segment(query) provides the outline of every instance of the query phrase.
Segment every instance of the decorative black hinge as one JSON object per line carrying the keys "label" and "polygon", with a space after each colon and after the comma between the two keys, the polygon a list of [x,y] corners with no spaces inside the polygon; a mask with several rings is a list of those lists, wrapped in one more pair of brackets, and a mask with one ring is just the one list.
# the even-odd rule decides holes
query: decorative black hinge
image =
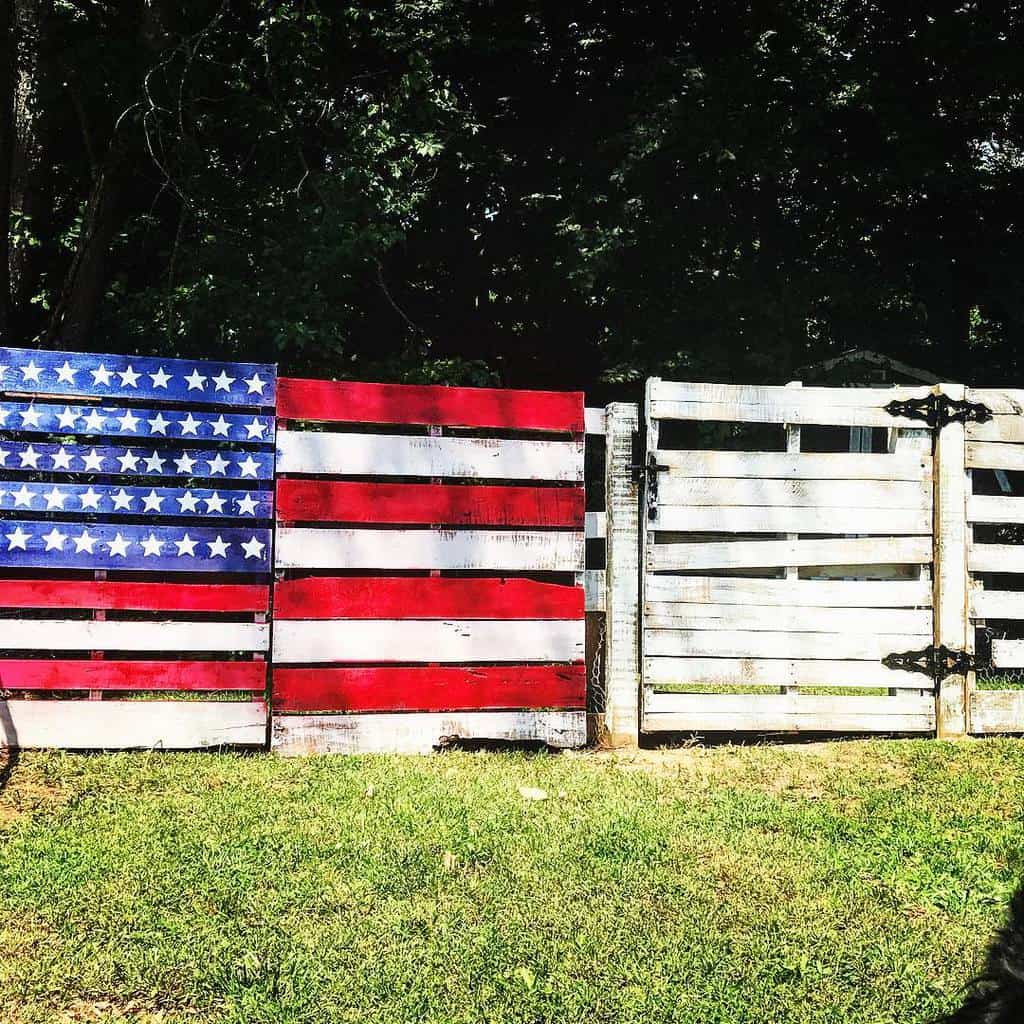
{"label": "decorative black hinge", "polygon": [[983,642],[980,650],[976,653],[951,649],[945,645],[930,645],[919,650],[891,653],[882,659],[882,663],[889,669],[915,672],[928,676],[937,684],[941,682],[950,675],[961,675],[991,666],[990,644]]}
{"label": "decorative black hinge", "polygon": [[924,421],[929,427],[940,429],[948,424],[956,422],[964,423],[969,422],[983,423],[992,419],[992,411],[982,403],[974,403],[962,399],[954,400],[943,394],[930,393],[926,397],[904,400],[893,400],[884,407],[891,415]]}
{"label": "decorative black hinge", "polygon": [[670,467],[657,462],[655,453],[649,453],[645,462],[634,461],[630,466],[634,482],[645,481],[646,502],[649,518],[654,520],[657,516],[659,473],[668,471]]}

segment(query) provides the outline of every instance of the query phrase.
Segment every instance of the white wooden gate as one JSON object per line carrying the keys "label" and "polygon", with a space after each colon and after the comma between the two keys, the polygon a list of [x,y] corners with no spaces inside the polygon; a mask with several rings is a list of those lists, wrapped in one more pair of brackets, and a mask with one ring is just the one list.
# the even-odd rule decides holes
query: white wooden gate
{"label": "white wooden gate", "polygon": [[933,610],[933,431],[918,420],[886,409],[891,402],[927,398],[932,389],[758,387],[670,382],[650,379],[646,401],[646,504],[642,534],[642,731],[727,732],[741,731],[929,733],[937,726],[933,679],[920,672],[886,667],[887,656],[928,648],[936,637]]}

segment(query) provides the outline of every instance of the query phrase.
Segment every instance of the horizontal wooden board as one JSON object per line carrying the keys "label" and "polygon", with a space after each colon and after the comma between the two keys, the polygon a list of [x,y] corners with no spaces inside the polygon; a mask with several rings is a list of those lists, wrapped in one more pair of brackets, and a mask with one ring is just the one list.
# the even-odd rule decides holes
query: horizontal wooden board
{"label": "horizontal wooden board", "polygon": [[153,622],[33,619],[0,619],[0,649],[65,651],[80,650],[141,651],[163,652],[178,651],[203,652],[266,651],[269,646],[269,625],[262,623],[225,622],[185,622],[175,621]]}
{"label": "horizontal wooden board", "polygon": [[649,414],[652,419],[694,420],[704,422],[747,422],[768,424],[854,426],[889,428],[898,427],[920,427],[920,421],[903,416],[892,416],[884,408],[835,405],[828,403],[807,403],[792,399],[801,389],[793,389],[767,404],[743,404],[728,402],[712,402],[656,400],[649,403]]}
{"label": "horizontal wooden board", "polygon": [[967,504],[967,517],[969,522],[995,524],[1017,524],[1024,523],[1024,496],[992,495],[981,495],[969,494]]}
{"label": "horizontal wooden board", "polygon": [[279,418],[327,422],[405,424],[534,430],[583,433],[584,428],[583,394],[579,392],[557,392],[420,385],[362,383],[284,377],[279,380],[277,406]]}
{"label": "horizontal wooden board", "polygon": [[1024,445],[1008,443],[984,442],[967,442],[966,447],[966,464],[968,468],[979,468],[1000,469],[1008,471],[1024,471]]}
{"label": "horizontal wooden board", "polygon": [[991,590],[975,586],[969,593],[970,615],[975,618],[986,619],[1024,619],[1024,591],[1009,591]]}
{"label": "horizontal wooden board", "polygon": [[932,680],[920,673],[889,669],[879,661],[818,659],[722,658],[682,658],[650,657],[645,660],[644,679],[648,685],[688,684],[692,685],[813,686],[932,690]]}
{"label": "horizontal wooden board", "polygon": [[647,602],[645,624],[649,628],[675,628],[721,630],[730,629],[758,631],[773,630],[804,632],[841,632],[867,634],[886,632],[928,637],[933,631],[931,610],[846,608],[820,608],[808,606],[766,607],[754,608],[742,605],[663,602]]}
{"label": "horizontal wooden board", "polygon": [[474,662],[575,662],[584,658],[584,625],[582,620],[331,620],[327,623],[313,620],[276,621],[273,638],[273,659],[278,663],[319,664],[333,662],[365,662],[388,663],[430,662],[445,663]]}
{"label": "horizontal wooden board", "polygon": [[1024,545],[986,544],[973,543],[968,550],[968,567],[971,572],[980,573],[1011,573],[1024,572]]}
{"label": "horizontal wooden board", "polygon": [[585,522],[585,535],[586,539],[604,539],[606,535],[607,523],[606,512],[587,512]]}
{"label": "horizontal wooden board", "polygon": [[811,480],[891,480],[922,481],[931,476],[931,457],[908,454],[749,452],[689,450],[660,450],[655,453],[658,464],[669,467],[669,473],[686,478],[737,478]]}
{"label": "horizontal wooden board", "polygon": [[922,646],[919,637],[896,633],[892,634],[814,633],[790,631],[714,630],[688,630],[676,628],[645,628],[643,649],[647,657],[707,657],[851,660],[879,661],[888,654]]}
{"label": "horizontal wooden board", "polygon": [[582,532],[465,530],[416,530],[328,529],[280,527],[277,531],[275,555],[277,568],[344,569],[352,570],[449,569],[512,571],[582,571],[584,567],[584,541]]}
{"label": "horizontal wooden board", "polygon": [[646,599],[652,601],[703,602],[717,604],[785,606],[891,608],[908,607],[930,607],[932,603],[932,587],[930,581],[874,581],[763,579],[741,578],[648,576],[645,582]]}
{"label": "horizontal wooden board", "polygon": [[676,731],[681,732],[831,732],[929,733],[935,730],[935,701],[929,697],[896,696],[892,697],[851,696],[843,697],[821,697],[797,694],[774,695],[676,694],[659,696],[658,713],[645,710],[641,725],[642,732]]}
{"label": "horizontal wooden board", "polygon": [[602,436],[606,434],[606,412],[604,408],[591,408],[589,407],[585,409],[585,434],[592,435]]}
{"label": "horizontal wooden board", "polygon": [[583,481],[583,441],[564,441],[311,432],[282,430],[278,434],[278,473],[316,475],[391,476],[509,480],[544,480],[579,483]]}
{"label": "horizontal wooden board", "polygon": [[582,588],[523,579],[474,579],[431,577],[309,577],[278,582],[274,596],[276,621],[292,619],[452,619],[581,619],[584,613],[584,596]]}
{"label": "horizontal wooden board", "polygon": [[930,485],[909,481],[845,480],[791,480],[687,478],[670,472],[659,476],[658,495],[659,511],[661,506],[769,506],[831,508],[854,507],[882,510],[903,509],[925,512],[931,510],[933,498]]}
{"label": "horizontal wooden board", "polygon": [[408,711],[441,711],[528,708],[586,708],[586,667],[581,663],[576,665],[455,667],[407,666],[399,668],[277,668],[273,677],[273,708],[278,711],[391,712]]}
{"label": "horizontal wooden board", "polygon": [[859,508],[855,507],[817,508],[754,505],[750,506],[669,506],[659,508],[657,518],[649,522],[652,528],[659,531],[685,532],[790,533],[882,535],[932,535],[932,514],[930,510]]}
{"label": "horizontal wooden board", "polygon": [[45,608],[200,612],[267,612],[269,605],[269,587],[260,585],[148,583],[78,580],[7,580],[0,583],[0,608]]}
{"label": "horizontal wooden board", "polygon": [[890,401],[926,397],[933,390],[927,386],[863,387],[842,387],[812,386],[795,388],[781,385],[759,385],[669,381],[653,377],[648,383],[648,396],[651,401],[669,401],[700,402],[713,404],[730,403],[749,405],[771,404],[783,400],[790,400],[804,406],[822,406],[883,409]]}
{"label": "horizontal wooden board", "polygon": [[1024,414],[1024,390],[1003,388],[979,387],[981,388],[968,388],[966,392],[967,401],[986,405],[992,413],[1001,414]]}
{"label": "horizontal wooden board", "polygon": [[554,748],[576,748],[586,744],[586,715],[584,711],[519,711],[330,715],[274,715],[272,729],[272,751],[282,755],[304,755],[328,753],[356,754],[377,753],[426,754],[461,741],[484,740],[541,743]]}
{"label": "horizontal wooden board", "polygon": [[998,668],[1017,668],[1024,667],[1024,640],[1014,640],[992,639],[992,664]]}
{"label": "horizontal wooden board", "polygon": [[1010,733],[1024,733],[1024,691],[1006,691],[974,690],[970,696],[970,732],[977,734]]}
{"label": "horizontal wooden board", "polygon": [[586,570],[584,574],[585,606],[587,612],[603,613],[606,609],[606,577],[605,570]]}
{"label": "horizontal wooden board", "polygon": [[985,423],[968,422],[966,426],[966,436],[969,442],[981,441],[994,442],[1024,442],[1024,416],[1018,415],[997,415]]}
{"label": "horizontal wooden board", "polygon": [[803,540],[743,541],[731,543],[652,544],[649,548],[649,568],[654,571],[689,571],[703,569],[745,568],[793,566],[926,564],[932,561],[932,543],[929,537],[885,538],[846,538]]}
{"label": "horizontal wooden board", "polygon": [[511,526],[544,526],[582,529],[584,523],[585,493],[582,487],[534,487],[351,482],[320,479],[281,479],[277,488],[278,520],[293,522],[315,522]]}
{"label": "horizontal wooden board", "polygon": [[55,691],[80,689],[122,691],[172,690],[185,692],[235,690],[264,692],[267,680],[266,662],[224,661],[140,661],[100,660],[0,659],[0,690],[32,690]]}
{"label": "horizontal wooden board", "polygon": [[103,749],[188,749],[227,746],[265,746],[267,731],[267,705],[262,701],[176,701],[0,700],[0,746],[24,748]]}

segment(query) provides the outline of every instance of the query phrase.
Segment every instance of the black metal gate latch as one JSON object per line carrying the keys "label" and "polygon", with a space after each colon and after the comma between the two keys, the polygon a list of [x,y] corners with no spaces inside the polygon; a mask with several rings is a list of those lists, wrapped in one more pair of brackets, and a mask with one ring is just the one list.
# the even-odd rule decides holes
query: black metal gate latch
{"label": "black metal gate latch", "polygon": [[961,675],[983,668],[989,667],[991,657],[988,652],[975,654],[970,652],[954,650],[944,645],[930,645],[922,649],[889,654],[882,659],[882,663],[889,669],[916,672],[928,676],[937,684],[951,675]]}
{"label": "black metal gate latch", "polygon": [[975,403],[962,399],[956,401],[943,394],[930,393],[926,397],[904,400],[893,400],[884,407],[890,415],[924,421],[929,427],[940,429],[948,424],[956,422],[964,423],[969,422],[983,423],[992,419],[992,411],[982,403]]}
{"label": "black metal gate latch", "polygon": [[657,512],[659,473],[668,471],[671,467],[657,463],[656,455],[652,452],[647,455],[646,462],[634,462],[629,466],[634,482],[645,481],[646,501],[649,518],[653,520],[657,517]]}

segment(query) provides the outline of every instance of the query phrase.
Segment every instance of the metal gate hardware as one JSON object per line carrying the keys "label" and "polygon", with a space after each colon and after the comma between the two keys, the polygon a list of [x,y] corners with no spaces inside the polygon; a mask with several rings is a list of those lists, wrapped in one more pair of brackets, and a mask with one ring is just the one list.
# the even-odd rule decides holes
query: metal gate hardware
{"label": "metal gate hardware", "polygon": [[950,675],[963,675],[969,672],[991,667],[991,648],[986,635],[981,645],[982,649],[976,653],[954,650],[944,645],[930,645],[919,650],[892,653],[882,658],[882,663],[889,669],[916,672],[928,676],[937,684],[941,682]]}
{"label": "metal gate hardware", "polygon": [[904,400],[894,400],[885,405],[885,410],[891,415],[924,421],[930,427],[938,429],[955,422],[963,423],[970,422],[984,423],[992,419],[992,411],[984,404],[970,402],[966,400],[954,400],[943,394],[930,393],[927,397]]}
{"label": "metal gate hardware", "polygon": [[655,455],[652,451],[648,454],[646,462],[634,462],[629,466],[634,482],[638,482],[643,478],[646,484],[645,488],[648,513],[648,519],[657,519],[657,512],[659,473],[668,471],[671,467],[657,463]]}

